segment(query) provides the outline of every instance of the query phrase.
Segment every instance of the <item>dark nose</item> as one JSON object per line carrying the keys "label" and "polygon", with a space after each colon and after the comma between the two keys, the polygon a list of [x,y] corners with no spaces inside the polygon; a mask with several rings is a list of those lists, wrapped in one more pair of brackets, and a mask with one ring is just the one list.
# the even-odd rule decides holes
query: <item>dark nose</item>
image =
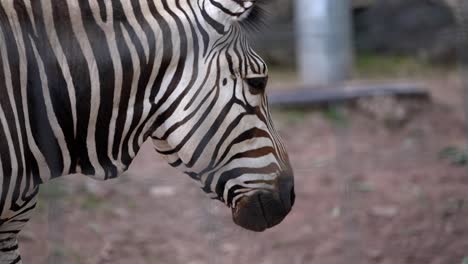
{"label": "dark nose", "polygon": [[233,219],[235,223],[249,230],[260,232],[279,224],[286,216],[290,212],[290,207],[286,208],[278,194],[273,192],[259,191],[258,192],[250,196],[243,197],[238,203],[236,207],[232,209]]}
{"label": "dark nose", "polygon": [[287,215],[290,211],[295,201],[295,197],[293,175],[292,173],[284,173],[279,176],[277,180],[277,191],[259,191],[250,196],[243,197],[232,210],[234,222],[243,227],[250,230],[260,232],[279,224]]}

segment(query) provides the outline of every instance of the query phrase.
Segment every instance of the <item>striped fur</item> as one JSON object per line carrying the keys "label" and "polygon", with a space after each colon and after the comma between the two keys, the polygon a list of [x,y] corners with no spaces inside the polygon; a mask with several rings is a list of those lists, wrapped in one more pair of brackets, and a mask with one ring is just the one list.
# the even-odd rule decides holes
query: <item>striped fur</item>
{"label": "striped fur", "polygon": [[249,80],[267,80],[267,66],[250,47],[239,21],[246,18],[255,6],[254,1],[229,0],[0,0],[0,178],[2,189],[0,193],[0,263],[19,263],[15,236],[27,221],[34,207],[39,185],[53,178],[78,173],[102,180],[116,177],[126,170],[144,142],[151,137],[157,151],[166,157],[171,165],[181,170],[200,182],[202,189],[233,208],[240,198],[260,189],[270,190],[275,188],[275,179],[282,173],[290,170],[286,152],[272,124],[264,91],[249,84]]}

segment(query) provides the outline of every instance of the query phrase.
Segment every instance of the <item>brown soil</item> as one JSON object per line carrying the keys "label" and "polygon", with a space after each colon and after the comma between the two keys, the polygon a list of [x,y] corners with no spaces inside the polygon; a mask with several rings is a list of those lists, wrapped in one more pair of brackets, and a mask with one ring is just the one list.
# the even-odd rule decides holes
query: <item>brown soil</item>
{"label": "brown soil", "polygon": [[456,81],[429,81],[435,99],[431,104],[419,107],[419,111],[408,113],[404,121],[389,125],[357,109],[345,109],[345,120],[336,119],[334,111],[274,111],[278,126],[287,144],[295,172],[297,201],[293,211],[282,224],[264,233],[252,233],[235,226],[230,217],[230,211],[218,202],[209,200],[190,179],[171,168],[153,152],[149,144],[144,147],[128,173],[118,179],[107,182],[99,182],[80,176],[71,176],[44,187],[38,212],[21,235],[21,247],[25,264],[46,262],[47,256],[54,256],[59,260],[50,263],[94,264],[219,263],[292,264],[312,263],[325,264],[345,263],[418,264],[461,264],[468,260],[468,167],[457,167],[439,158],[439,152],[449,145],[462,146],[466,142],[464,138],[460,94]]}

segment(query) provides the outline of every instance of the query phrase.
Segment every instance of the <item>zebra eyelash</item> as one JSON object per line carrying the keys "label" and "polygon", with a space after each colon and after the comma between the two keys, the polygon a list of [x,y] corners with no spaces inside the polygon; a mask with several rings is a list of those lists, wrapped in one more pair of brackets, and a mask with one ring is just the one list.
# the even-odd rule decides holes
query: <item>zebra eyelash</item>
{"label": "zebra eyelash", "polygon": [[257,0],[257,1],[247,17],[239,22],[242,28],[248,32],[251,33],[257,33],[261,31],[267,25],[266,20],[267,16],[269,15],[267,9],[266,11],[265,4],[266,6],[265,0]]}

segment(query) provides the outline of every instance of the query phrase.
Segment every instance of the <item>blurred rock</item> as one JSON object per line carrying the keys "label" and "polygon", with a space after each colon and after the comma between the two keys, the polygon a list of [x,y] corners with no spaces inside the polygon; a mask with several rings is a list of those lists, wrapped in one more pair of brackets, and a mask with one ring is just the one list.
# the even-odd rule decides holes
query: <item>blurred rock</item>
{"label": "blurred rock", "polygon": [[376,216],[386,218],[391,218],[395,217],[398,213],[398,208],[393,206],[376,206],[371,209],[371,213]]}
{"label": "blurred rock", "polygon": [[382,250],[378,249],[369,249],[367,252],[367,254],[372,260],[377,261],[377,262],[381,260],[384,254],[383,254]]}
{"label": "blurred rock", "polygon": [[237,253],[239,250],[239,246],[236,245],[231,243],[223,243],[221,247],[221,250],[225,253],[229,255],[233,255]]}
{"label": "blurred rock", "polygon": [[117,217],[122,218],[126,218],[130,216],[129,211],[125,208],[121,207],[117,207],[113,209],[113,212]]}
{"label": "blurred rock", "polygon": [[175,195],[176,193],[176,191],[174,187],[170,186],[155,186],[151,188],[150,193],[153,197],[157,198],[166,197],[171,197]]}
{"label": "blurred rock", "polygon": [[104,188],[104,185],[100,182],[93,179],[87,179],[83,184],[82,188],[88,193],[93,195],[97,197],[105,197],[110,192],[109,189]]}
{"label": "blurred rock", "polygon": [[37,239],[36,234],[30,231],[22,231],[18,236],[20,241],[30,241],[34,242],[38,240]]}
{"label": "blurred rock", "polygon": [[341,216],[342,215],[342,211],[341,207],[337,207],[339,206],[335,207],[334,207],[331,212],[331,217],[333,218],[337,218]]}

